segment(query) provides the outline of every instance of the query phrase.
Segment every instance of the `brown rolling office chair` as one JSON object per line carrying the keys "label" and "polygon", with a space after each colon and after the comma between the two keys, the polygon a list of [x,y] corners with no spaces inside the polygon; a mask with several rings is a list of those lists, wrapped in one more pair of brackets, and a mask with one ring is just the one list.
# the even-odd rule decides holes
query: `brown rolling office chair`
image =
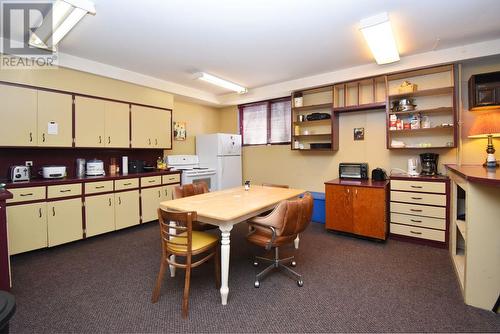
{"label": "brown rolling office chair", "polygon": [[[165,272],[169,265],[186,270],[185,277],[185,282],[182,307],[182,315],[185,319],[188,314],[189,292],[190,284],[191,268],[195,268],[214,257],[215,264],[216,288],[220,288],[220,269],[219,240],[217,236],[208,233],[192,230],[193,223],[197,216],[196,212],[175,212],[158,209],[162,252],[160,268],[152,295],[152,302],[156,303],[159,299],[161,287]],[[205,253],[201,259],[197,259],[193,264],[193,257]],[[185,258],[185,263],[181,263],[177,262],[179,256]],[[176,255],[175,260],[171,259],[169,255]],[[175,222],[175,225],[169,225],[170,222]]]}
{"label": "brown rolling office chair", "polygon": [[[175,186],[173,193],[173,199],[177,199],[201,194],[208,193],[209,191],[207,184],[204,182],[200,182],[193,184],[187,184],[180,186]],[[217,226],[203,223],[197,221],[193,221],[193,231],[203,231],[217,228]]]}
{"label": "brown rolling office chair", "polygon": [[313,204],[313,199],[310,193],[306,193],[302,198],[292,200],[282,201],[268,216],[257,217],[248,222],[253,230],[247,235],[247,240],[252,243],[265,248],[267,250],[274,248],[274,259],[255,256],[254,267],[259,265],[258,259],[271,263],[268,267],[256,275],[254,286],[257,288],[260,286],[260,280],[273,269],[279,269],[292,276],[300,287],[303,286],[302,276],[284,264],[289,262],[293,268],[296,264],[293,256],[282,259],[279,258],[279,247],[294,241],[298,234],[305,230],[311,221]]}

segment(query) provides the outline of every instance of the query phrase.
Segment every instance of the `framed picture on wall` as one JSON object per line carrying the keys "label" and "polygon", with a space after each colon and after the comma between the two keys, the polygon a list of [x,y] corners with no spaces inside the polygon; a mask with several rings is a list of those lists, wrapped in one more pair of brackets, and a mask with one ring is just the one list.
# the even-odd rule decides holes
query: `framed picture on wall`
{"label": "framed picture on wall", "polygon": [[355,141],[364,140],[364,128],[354,128],[354,139]]}
{"label": "framed picture on wall", "polygon": [[186,122],[174,122],[174,140],[179,141],[185,141],[186,139],[187,134],[186,131]]}

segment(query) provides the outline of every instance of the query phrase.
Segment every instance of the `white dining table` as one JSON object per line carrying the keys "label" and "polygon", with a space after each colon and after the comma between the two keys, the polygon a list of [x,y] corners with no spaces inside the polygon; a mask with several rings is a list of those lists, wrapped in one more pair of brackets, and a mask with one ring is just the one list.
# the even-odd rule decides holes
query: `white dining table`
{"label": "white dining table", "polygon": [[[197,211],[197,221],[218,226],[221,232],[221,286],[220,291],[222,304],[226,305],[228,300],[229,290],[228,282],[229,278],[230,246],[230,233],[234,225],[245,221],[267,211],[272,209],[281,201],[294,198],[304,193],[304,190],[298,189],[271,187],[256,185],[252,185],[248,191],[243,187],[239,187],[218,191],[162,202],[160,204],[160,208],[167,210],[184,211]],[[170,266],[171,276],[175,276],[175,268]]]}

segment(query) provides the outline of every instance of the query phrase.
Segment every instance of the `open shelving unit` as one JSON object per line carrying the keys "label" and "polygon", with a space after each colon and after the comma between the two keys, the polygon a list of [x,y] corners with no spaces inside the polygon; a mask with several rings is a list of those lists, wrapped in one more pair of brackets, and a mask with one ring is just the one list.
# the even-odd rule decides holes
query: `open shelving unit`
{"label": "open shelving unit", "polygon": [[[333,86],[321,87],[298,91],[292,93],[292,106],[291,149],[302,151],[331,151],[338,150],[338,116],[333,113],[332,105],[333,93]],[[327,113],[331,118],[318,120],[307,120],[306,117],[313,113]],[[296,106],[294,98],[302,95],[302,106]],[[320,144],[328,147],[315,148],[311,147],[311,144]],[[303,116],[303,121],[298,119]]]}
{"label": "open shelving unit", "polygon": [[386,89],[385,76],[381,76],[334,84],[333,111],[336,113],[358,111],[377,109],[384,109],[386,106]]}

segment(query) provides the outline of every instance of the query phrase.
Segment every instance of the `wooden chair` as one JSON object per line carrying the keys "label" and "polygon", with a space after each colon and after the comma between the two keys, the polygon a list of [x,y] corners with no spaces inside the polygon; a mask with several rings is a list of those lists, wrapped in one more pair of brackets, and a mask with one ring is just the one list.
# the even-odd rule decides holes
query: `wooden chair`
{"label": "wooden chair", "polygon": [[[185,269],[185,282],[182,307],[182,315],[185,319],[188,314],[189,294],[191,269],[199,266],[214,257],[215,263],[216,287],[220,288],[220,269],[219,240],[217,236],[205,232],[193,231],[192,226],[197,217],[196,212],[175,212],[158,209],[162,252],[160,268],[152,295],[152,302],[156,303],[159,299],[161,287],[165,272],[169,265],[179,268]],[[193,259],[193,256],[200,255],[206,253],[201,259]],[[185,259],[185,263],[181,263],[177,262],[180,257]],[[170,256],[175,254],[175,258]]]}
{"label": "wooden chair", "polygon": [[[193,184],[187,184],[180,186],[175,186],[173,193],[173,199],[177,199],[201,194],[208,193],[209,191],[207,184],[204,182],[200,182]],[[197,221],[193,221],[193,231],[203,231],[218,228],[218,226],[202,223]]]}

